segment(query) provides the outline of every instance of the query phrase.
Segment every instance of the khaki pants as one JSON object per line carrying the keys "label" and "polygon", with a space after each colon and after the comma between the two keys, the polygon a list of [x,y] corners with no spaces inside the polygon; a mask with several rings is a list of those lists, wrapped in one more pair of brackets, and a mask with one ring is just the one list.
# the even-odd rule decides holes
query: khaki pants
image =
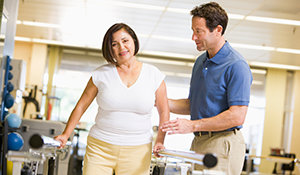
{"label": "khaki pants", "polygon": [[[232,131],[228,131],[216,133],[213,133],[210,135],[195,136],[191,146],[191,151],[195,151],[195,152],[203,154],[208,153],[215,153],[217,157],[218,161],[217,165],[209,170],[213,170],[220,171],[229,175],[240,175],[242,171],[243,166],[245,157],[245,143],[241,131],[236,130]],[[195,163],[195,170],[203,170],[208,168]]]}
{"label": "khaki pants", "polygon": [[125,146],[113,145],[94,138],[90,136],[88,136],[86,149],[86,153],[84,159],[83,171],[83,175],[112,175],[114,171],[115,175],[149,175],[150,169],[151,158],[152,150],[152,143],[136,146]]}

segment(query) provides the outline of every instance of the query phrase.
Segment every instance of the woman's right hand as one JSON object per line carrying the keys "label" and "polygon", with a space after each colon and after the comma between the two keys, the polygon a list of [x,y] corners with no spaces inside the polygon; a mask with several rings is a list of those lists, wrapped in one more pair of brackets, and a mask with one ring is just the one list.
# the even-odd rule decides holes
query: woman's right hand
{"label": "woman's right hand", "polygon": [[61,143],[61,144],[59,148],[63,148],[66,144],[68,140],[69,137],[67,135],[63,134],[61,135],[56,136],[53,138]]}

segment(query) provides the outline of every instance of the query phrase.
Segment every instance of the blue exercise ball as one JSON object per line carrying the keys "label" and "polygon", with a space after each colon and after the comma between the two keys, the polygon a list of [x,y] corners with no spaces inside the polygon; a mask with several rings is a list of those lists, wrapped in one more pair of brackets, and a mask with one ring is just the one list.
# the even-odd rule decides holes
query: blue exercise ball
{"label": "blue exercise ball", "polygon": [[10,92],[14,90],[14,85],[10,82],[7,83],[7,88],[8,92]]}
{"label": "blue exercise ball", "polygon": [[8,74],[8,80],[12,80],[13,79],[13,75],[10,71]]}
{"label": "blue exercise ball", "polygon": [[15,132],[12,132],[8,134],[8,141],[7,146],[8,144],[8,150],[18,151],[21,150],[24,144],[24,142],[23,138],[19,133]]}
{"label": "blue exercise ball", "polygon": [[20,124],[21,126],[22,121],[20,117],[18,117],[20,116],[14,113],[9,113],[11,114],[6,115],[5,119],[3,120],[8,122],[8,126],[12,128],[19,128]]}
{"label": "blue exercise ball", "polygon": [[7,93],[5,97],[4,103],[6,108],[8,108],[8,109],[12,107],[14,103],[14,97],[9,93]]}

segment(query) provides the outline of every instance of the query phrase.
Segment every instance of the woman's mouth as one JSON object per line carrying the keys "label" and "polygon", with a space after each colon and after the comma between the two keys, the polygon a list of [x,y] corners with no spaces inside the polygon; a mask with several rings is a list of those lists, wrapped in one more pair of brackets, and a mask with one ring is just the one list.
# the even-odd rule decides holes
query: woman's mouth
{"label": "woman's mouth", "polygon": [[126,55],[128,52],[129,51],[124,51],[122,52],[118,55],[122,56]]}

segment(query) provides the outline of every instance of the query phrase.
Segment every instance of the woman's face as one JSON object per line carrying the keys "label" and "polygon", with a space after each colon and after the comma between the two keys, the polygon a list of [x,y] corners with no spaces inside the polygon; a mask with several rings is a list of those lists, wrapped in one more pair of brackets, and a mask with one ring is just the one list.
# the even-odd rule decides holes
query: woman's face
{"label": "woman's face", "polygon": [[114,33],[113,36],[112,45],[112,49],[114,54],[114,58],[116,59],[118,63],[121,63],[129,60],[133,58],[134,58],[135,46],[135,44],[132,37],[129,35],[125,29],[120,29],[120,30]]}

